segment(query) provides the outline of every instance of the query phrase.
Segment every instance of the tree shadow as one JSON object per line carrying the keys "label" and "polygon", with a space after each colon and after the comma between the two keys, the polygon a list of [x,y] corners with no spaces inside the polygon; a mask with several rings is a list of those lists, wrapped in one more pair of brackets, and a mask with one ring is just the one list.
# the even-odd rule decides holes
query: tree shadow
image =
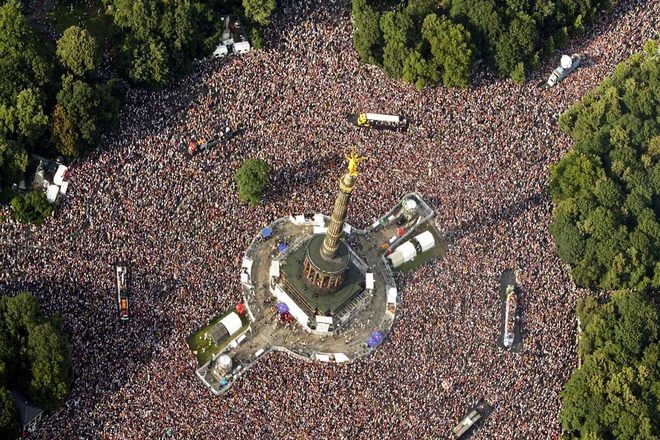
{"label": "tree shadow", "polygon": [[271,188],[266,195],[266,201],[279,201],[290,197],[291,193],[297,188],[302,187],[314,186],[324,175],[336,166],[342,159],[338,153],[333,153],[323,156],[318,156],[310,159],[306,159],[301,162],[293,164],[288,164],[281,168],[271,175],[269,184]]}
{"label": "tree shadow", "polygon": [[461,239],[469,235],[473,235],[486,228],[491,227],[517,216],[545,202],[549,201],[549,192],[537,192],[508,206],[504,206],[500,209],[488,215],[475,215],[469,220],[461,222],[461,224],[446,230],[445,234],[448,242],[452,244]]}
{"label": "tree shadow", "polygon": [[[62,318],[64,332],[72,348],[73,381],[70,394],[56,416],[66,418],[66,432],[95,436],[99,433],[88,418],[76,414],[78,402],[84,402],[84,408],[92,408],[108,400],[113,393],[117,392],[134,379],[138,371],[159,355],[158,344],[171,339],[176,326],[169,314],[157,312],[161,307],[165,307],[175,281],[166,281],[162,288],[153,285],[147,295],[135,287],[130,290],[129,303],[130,319],[122,322],[119,318],[116,288],[112,284],[106,289],[99,289],[98,283],[70,282],[59,276],[47,276],[30,282],[18,282],[11,280],[0,287],[0,294],[13,295],[25,290],[37,298],[44,315],[60,314]],[[143,277],[142,273],[133,273],[133,279]],[[114,270],[114,266],[108,265],[108,271]]]}

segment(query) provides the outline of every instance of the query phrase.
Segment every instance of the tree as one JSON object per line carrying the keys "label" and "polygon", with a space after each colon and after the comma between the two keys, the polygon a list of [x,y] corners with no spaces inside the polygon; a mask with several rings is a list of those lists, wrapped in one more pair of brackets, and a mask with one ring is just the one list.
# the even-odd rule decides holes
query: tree
{"label": "tree", "polygon": [[577,309],[582,329],[578,351],[583,360],[582,367],[574,371],[562,393],[562,409],[559,416],[563,428],[573,436],[585,438],[617,438],[621,439],[656,438],[660,435],[660,422],[656,416],[657,406],[660,401],[660,344],[658,340],[660,321],[657,308],[646,295],[638,292],[621,291],[614,294],[608,303],[599,306],[592,297],[579,301]]}
{"label": "tree", "polygon": [[97,43],[94,38],[88,31],[77,26],[71,26],[65,30],[63,34],[57,42],[56,54],[63,66],[76,76],[82,77],[89,72],[93,72],[98,67],[99,59]]}
{"label": "tree", "polygon": [[380,26],[383,36],[386,45],[392,43],[397,42],[407,46],[409,39],[409,34],[412,32],[413,22],[411,18],[405,10],[399,10],[395,11],[390,11],[382,15],[380,19]]}
{"label": "tree", "polygon": [[61,329],[61,317],[43,317],[35,298],[26,292],[22,292],[13,297],[0,295],[0,365],[4,365],[7,371],[7,375],[0,375],[0,434],[2,427],[2,419],[3,409],[1,392],[5,384],[19,387],[33,400],[45,409],[52,411],[60,405],[68,393],[72,379],[71,360],[71,350],[67,340]]}
{"label": "tree", "polygon": [[520,14],[513,19],[506,32],[503,32],[495,47],[495,58],[498,71],[502,76],[510,76],[515,73],[520,80],[520,74],[518,64],[522,62],[524,66],[533,67],[538,63],[535,57],[535,52],[538,36],[536,23],[532,18],[525,14]]}
{"label": "tree", "polygon": [[62,108],[72,126],[78,140],[81,145],[86,148],[93,146],[96,143],[99,132],[98,115],[98,111],[100,104],[100,100],[95,91],[90,85],[80,80],[74,80],[69,77],[63,81],[62,89],[57,93],[57,102]]}
{"label": "tree", "polygon": [[5,438],[14,438],[18,432],[18,413],[16,409],[10,392],[4,387],[0,387],[0,437]]}
{"label": "tree", "polygon": [[170,76],[169,59],[166,46],[158,38],[150,38],[148,41],[136,43],[131,52],[132,61],[129,70],[129,76],[135,83],[151,87],[161,87],[168,83]]}
{"label": "tree", "polygon": [[28,162],[28,155],[24,148],[19,143],[0,137],[0,183],[7,184],[18,183],[21,179],[27,168]]}
{"label": "tree", "polygon": [[48,128],[48,117],[44,114],[41,102],[41,98],[36,90],[32,89],[26,89],[18,93],[16,111],[18,123],[18,130],[21,136],[30,144],[34,145],[36,141],[42,138]]}
{"label": "tree", "polygon": [[13,103],[16,97],[22,90],[30,88],[40,88],[46,85],[51,79],[52,67],[37,50],[37,38],[21,12],[21,3],[17,0],[6,0],[0,7],[0,104],[8,104]]}
{"label": "tree", "polygon": [[574,138],[574,148],[555,166],[551,167],[550,191],[556,205],[551,230],[560,257],[569,264],[576,284],[587,287],[599,286],[606,289],[631,288],[641,290],[660,287],[659,267],[656,262],[660,259],[660,236],[658,198],[660,191],[660,144],[656,139],[660,130],[659,96],[651,97],[657,83],[656,66],[660,57],[656,50],[644,55],[634,55],[616,68],[613,76],[605,80],[598,90],[589,94],[560,117],[559,126]]}
{"label": "tree", "polygon": [[51,129],[52,133],[52,140],[57,150],[64,156],[68,158],[74,158],[78,153],[78,136],[74,129],[73,125],[66,113],[62,105],[57,104],[55,107],[53,112]]}
{"label": "tree", "polygon": [[448,20],[438,18],[434,13],[425,18],[422,34],[429,43],[433,57],[433,64],[442,69],[443,84],[447,87],[468,87],[473,62],[473,50],[470,33],[460,24],[453,24]]}
{"label": "tree", "polygon": [[403,77],[403,65],[410,52],[406,47],[404,43],[396,39],[395,39],[388,42],[385,47],[383,53],[383,65],[384,69],[389,76],[397,79]]}
{"label": "tree", "polygon": [[367,4],[366,0],[354,0],[352,5],[354,25],[353,39],[356,50],[362,61],[372,64],[379,64],[380,54],[378,49],[382,44],[382,34],[380,28],[380,14]]}
{"label": "tree", "polygon": [[11,203],[16,219],[24,223],[41,224],[52,212],[52,207],[42,192],[36,191],[32,191],[28,193],[16,196],[12,199]]}
{"label": "tree", "polygon": [[44,409],[52,411],[61,404],[69,393],[69,385],[71,381],[70,348],[66,340],[50,322],[45,322],[36,326],[31,330],[28,345],[28,354],[31,364],[31,372],[32,378],[30,384],[31,394]]}
{"label": "tree", "polygon": [[126,91],[125,84],[119,79],[114,78],[105,83],[96,84],[96,95],[100,97],[99,117],[99,121],[105,126],[112,128],[116,127],[120,110],[124,103]]}
{"label": "tree", "polygon": [[255,22],[263,26],[269,25],[271,15],[275,9],[275,0],[242,0],[242,3],[246,16]]}
{"label": "tree", "polygon": [[237,171],[235,175],[235,179],[238,185],[239,195],[240,199],[244,202],[248,202],[252,205],[257,205],[261,199],[264,191],[267,186],[269,178],[269,166],[263,159],[247,159]]}
{"label": "tree", "polygon": [[[500,75],[511,77],[517,84],[524,81],[526,72],[538,64],[540,55],[551,55],[557,47],[566,46],[569,30],[580,31],[584,25],[594,19],[595,11],[609,8],[611,0],[557,0],[553,2],[517,0],[452,0],[438,3],[432,0],[406,0],[395,10],[391,10],[392,2],[368,2],[364,0],[353,0],[354,45],[362,61],[382,65],[390,76],[400,79],[399,58],[402,43],[405,48],[407,65],[405,81],[415,83],[418,87],[423,83],[429,83],[428,78],[419,77],[412,82],[411,77],[417,77],[420,65],[417,55],[410,56],[410,51],[417,51],[426,62],[441,71],[444,85],[450,87],[467,87],[473,61],[477,58],[496,69]],[[430,48],[432,44],[429,35],[448,40],[440,45],[451,54],[431,60]],[[441,8],[445,14],[441,20],[435,13]],[[374,23],[380,19],[381,36]],[[443,32],[439,33],[440,23],[445,21]]]}
{"label": "tree", "polygon": [[412,51],[404,61],[403,70],[403,79],[407,82],[415,85],[420,90],[424,88],[427,84],[434,84],[437,79],[437,68],[430,65],[422,57],[418,51]]}

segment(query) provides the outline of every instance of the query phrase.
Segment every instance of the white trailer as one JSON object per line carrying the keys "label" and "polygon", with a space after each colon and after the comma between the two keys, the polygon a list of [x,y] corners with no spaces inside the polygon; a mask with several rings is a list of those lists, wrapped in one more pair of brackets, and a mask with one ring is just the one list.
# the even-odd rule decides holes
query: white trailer
{"label": "white trailer", "polygon": [[393,115],[373,113],[360,113],[350,117],[353,123],[359,127],[379,128],[381,129],[385,128],[399,130],[405,130],[408,124],[406,119],[398,115]]}

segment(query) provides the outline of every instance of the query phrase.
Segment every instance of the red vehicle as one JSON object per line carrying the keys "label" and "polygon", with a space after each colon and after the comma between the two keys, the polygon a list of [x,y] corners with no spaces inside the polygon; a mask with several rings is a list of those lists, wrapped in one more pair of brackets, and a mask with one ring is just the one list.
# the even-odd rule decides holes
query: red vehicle
{"label": "red vehicle", "polygon": [[128,273],[128,269],[124,266],[116,265],[116,272],[117,290],[119,310],[119,315],[120,319],[125,321],[129,319],[128,292],[128,282],[129,278]]}

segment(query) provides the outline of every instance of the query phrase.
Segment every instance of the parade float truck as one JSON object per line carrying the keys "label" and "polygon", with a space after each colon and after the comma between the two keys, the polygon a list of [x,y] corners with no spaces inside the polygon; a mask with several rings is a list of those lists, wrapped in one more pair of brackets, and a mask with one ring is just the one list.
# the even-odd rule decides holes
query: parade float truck
{"label": "parade float truck", "polygon": [[404,131],[407,129],[408,123],[406,119],[398,115],[392,115],[369,113],[361,113],[357,114],[349,115],[349,120],[358,127],[364,128],[387,129],[397,131]]}
{"label": "parade float truck", "polygon": [[505,323],[503,339],[503,345],[510,349],[513,344],[515,332],[515,322],[517,302],[517,298],[514,285],[508,284],[506,291]]}
{"label": "parade float truck", "polygon": [[199,152],[204,151],[218,144],[218,139],[216,139],[209,141],[203,138],[201,138],[197,140],[192,140],[188,145],[188,153],[192,156],[196,155]]}
{"label": "parade float truck", "polygon": [[117,293],[119,309],[119,316],[122,321],[125,321],[129,319],[128,301],[128,269],[124,266],[116,265],[116,273]]}
{"label": "parade float truck", "polygon": [[195,155],[200,152],[205,151],[215,146],[219,143],[221,139],[229,140],[233,138],[240,130],[232,130],[228,125],[222,133],[218,136],[212,140],[208,141],[204,138],[199,138],[196,140],[191,140],[186,148],[188,152],[191,157]]}
{"label": "parade float truck", "polygon": [[567,77],[580,66],[581,62],[581,56],[578,54],[574,54],[570,56],[566,55],[561,56],[560,64],[561,65],[554,69],[554,70],[546,82],[540,86],[544,89],[548,89],[554,86],[563,80]]}

